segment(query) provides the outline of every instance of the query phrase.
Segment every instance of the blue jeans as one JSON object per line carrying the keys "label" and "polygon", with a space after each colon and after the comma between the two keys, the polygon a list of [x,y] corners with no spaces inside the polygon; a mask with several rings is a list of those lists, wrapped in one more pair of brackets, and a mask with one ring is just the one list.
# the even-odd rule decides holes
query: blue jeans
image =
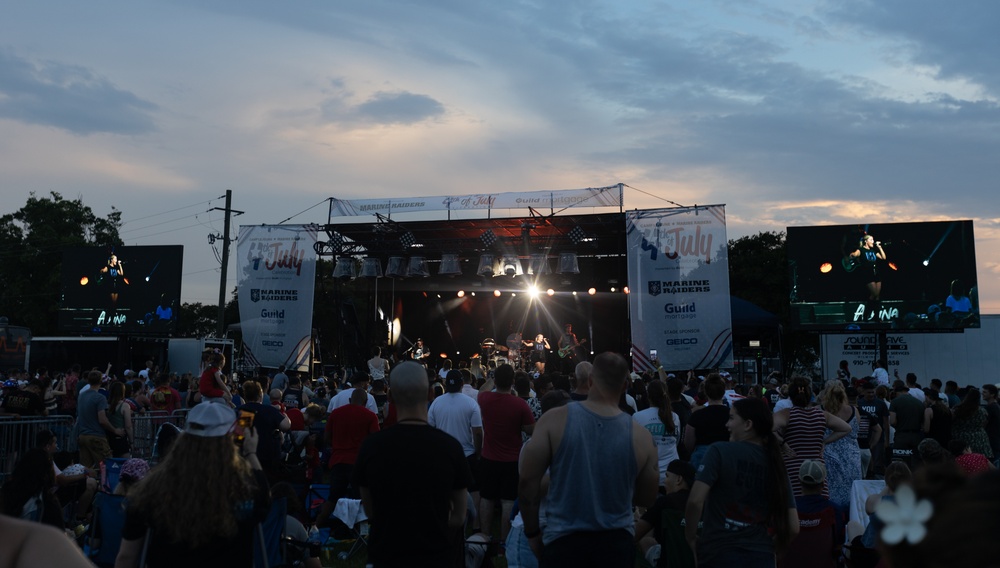
{"label": "blue jeans", "polygon": [[538,560],[531,549],[528,540],[524,535],[523,526],[512,527],[511,526],[506,543],[506,554],[507,566],[510,568],[539,568]]}

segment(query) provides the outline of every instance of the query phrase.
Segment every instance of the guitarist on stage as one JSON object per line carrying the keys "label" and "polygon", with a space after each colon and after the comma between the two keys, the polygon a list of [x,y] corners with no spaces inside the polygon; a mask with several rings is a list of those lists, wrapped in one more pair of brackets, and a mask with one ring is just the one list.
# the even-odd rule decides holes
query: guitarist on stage
{"label": "guitarist on stage", "polygon": [[564,327],[564,332],[561,336],[558,342],[559,351],[558,352],[562,360],[561,366],[564,373],[572,372],[579,360],[577,349],[582,345],[572,331],[572,324],[566,323]]}
{"label": "guitarist on stage", "polygon": [[430,351],[424,344],[422,338],[418,338],[413,353],[413,359],[417,362],[425,366],[427,366],[430,355]]}

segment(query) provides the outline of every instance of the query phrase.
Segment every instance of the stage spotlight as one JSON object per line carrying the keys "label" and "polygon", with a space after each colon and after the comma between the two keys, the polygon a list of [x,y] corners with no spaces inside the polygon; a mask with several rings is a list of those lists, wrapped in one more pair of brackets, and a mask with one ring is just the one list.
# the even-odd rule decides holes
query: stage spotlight
{"label": "stage spotlight", "polygon": [[89,278],[85,276],[80,279],[80,285],[85,286],[89,283]]}
{"label": "stage spotlight", "polygon": [[494,276],[494,271],[493,265],[494,261],[494,256],[489,254],[480,255],[479,267],[478,265],[477,274],[483,276]]}
{"label": "stage spotlight", "polygon": [[150,281],[150,277],[148,276],[146,276],[145,279],[146,282],[149,282]]}
{"label": "stage spotlight", "polygon": [[513,293],[512,291],[511,295],[512,297],[516,297],[516,293]]}
{"label": "stage spotlight", "polygon": [[592,287],[588,289],[588,294],[591,295],[595,295],[596,293],[596,289]]}
{"label": "stage spotlight", "polygon": [[436,294],[437,298],[439,298],[440,300],[441,296],[440,294]]}
{"label": "stage spotlight", "polygon": [[926,259],[922,262],[923,266],[929,266],[930,262],[930,258]]}
{"label": "stage spotlight", "polygon": [[568,232],[567,236],[568,236],[573,244],[577,244],[585,238],[586,236],[585,232],[578,226],[574,226],[574,228]]}
{"label": "stage spotlight", "polygon": [[616,292],[616,288],[615,287],[611,287],[609,291],[613,293]]}
{"label": "stage spotlight", "polygon": [[897,265],[893,262],[889,262],[888,265],[893,271],[897,271],[898,269]]}
{"label": "stage spotlight", "polygon": [[356,269],[354,259],[350,257],[343,256],[338,258],[333,273],[333,278],[343,280],[351,280],[356,278]]}
{"label": "stage spotlight", "polygon": [[528,288],[528,293],[531,298],[534,299],[538,298],[539,294],[539,291],[537,287],[533,286],[532,286]]}
{"label": "stage spotlight", "polygon": [[498,290],[494,290],[494,295],[495,297],[499,297],[501,296],[501,292]]}
{"label": "stage spotlight", "polygon": [[411,231],[407,231],[402,235],[400,237],[400,241],[402,245],[406,248],[413,247],[416,242],[415,235]]}
{"label": "stage spotlight", "polygon": [[577,291],[573,291],[572,294],[573,296],[577,296]]}
{"label": "stage spotlight", "polygon": [[518,272],[518,266],[519,260],[515,257],[504,257],[502,262],[503,266],[503,272],[508,276],[515,276]]}
{"label": "stage spotlight", "polygon": [[459,255],[452,253],[446,253],[442,255],[438,274],[441,276],[456,276],[462,274]]}
{"label": "stage spotlight", "polygon": [[487,229],[480,237],[481,241],[486,247],[490,247],[496,242],[497,238],[495,233],[491,229]]}
{"label": "stage spotlight", "polygon": [[623,288],[623,291],[626,295],[630,293],[629,286],[628,288],[627,286]]}
{"label": "stage spotlight", "polygon": [[407,265],[405,257],[397,256],[391,256],[388,260],[385,276],[391,278],[403,278],[407,276]]}
{"label": "stage spotlight", "polygon": [[465,294],[464,290],[459,290],[457,293],[457,297],[461,298],[465,296]]}
{"label": "stage spotlight", "polygon": [[553,296],[555,292],[552,288],[548,289],[546,293],[547,293],[548,296]]}
{"label": "stage spotlight", "polygon": [[558,272],[561,274],[579,274],[580,272],[577,254],[573,252],[564,252],[559,254],[559,268]]}
{"label": "stage spotlight", "polygon": [[821,264],[820,268],[820,272],[824,274],[830,273],[832,270],[832,264],[828,262]]}
{"label": "stage spotlight", "polygon": [[471,296],[474,297],[476,296],[476,294],[473,290],[473,292],[471,292]]}
{"label": "stage spotlight", "polygon": [[362,261],[360,276],[364,278],[381,278],[383,273],[380,260],[376,257],[365,257]]}

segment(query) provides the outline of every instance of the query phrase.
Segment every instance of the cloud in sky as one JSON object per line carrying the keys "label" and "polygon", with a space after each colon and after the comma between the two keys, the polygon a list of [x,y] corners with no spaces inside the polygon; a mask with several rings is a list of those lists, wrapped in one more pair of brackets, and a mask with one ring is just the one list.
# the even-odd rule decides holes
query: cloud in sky
{"label": "cloud in sky", "polygon": [[[97,210],[112,202],[129,218],[172,209],[186,196],[193,203],[234,188],[242,224],[275,223],[332,196],[344,198],[599,186],[620,181],[682,203],[726,203],[733,236],[803,224],[975,218],[983,268],[1000,266],[1000,252],[989,258],[1000,209],[993,190],[1000,173],[999,36],[991,27],[1000,17],[1000,3],[973,0],[952,6],[926,0],[840,1],[745,0],[503,3],[442,1],[283,4],[262,0],[169,1],[152,5],[88,5],[86,11],[65,0],[11,6],[0,49],[0,172],[11,191],[0,197],[4,211],[20,208],[30,190],[80,195]],[[201,216],[205,231],[187,229],[159,237],[187,243],[185,299],[211,302],[214,259],[202,233],[219,230],[218,219]],[[627,192],[628,207],[659,206],[664,202]],[[980,295],[1000,312],[1000,293],[985,283]],[[295,221],[324,222],[326,209],[319,207]]]}
{"label": "cloud in sky", "polygon": [[0,116],[28,123],[51,126],[82,135],[98,133],[127,134],[145,134],[155,129],[151,114],[157,106],[115,86],[111,81],[83,67],[51,61],[31,61],[18,55],[11,49],[0,49]]}

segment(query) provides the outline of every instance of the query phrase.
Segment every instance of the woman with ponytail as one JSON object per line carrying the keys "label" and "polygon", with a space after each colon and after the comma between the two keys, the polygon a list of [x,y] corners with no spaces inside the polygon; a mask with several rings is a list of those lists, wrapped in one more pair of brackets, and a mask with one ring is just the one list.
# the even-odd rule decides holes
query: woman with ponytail
{"label": "woman with ponytail", "polygon": [[[734,402],[727,425],[731,441],[713,443],[706,452],[687,503],[685,534],[687,542],[696,553],[699,567],[739,566],[743,568],[774,567],[777,552],[783,551],[798,532],[799,524],[795,504],[778,441],[772,436],[773,416],[763,399],[746,398]],[[699,537],[697,529],[699,521],[704,523]]]}
{"label": "woman with ponytail", "polygon": [[669,463],[679,458],[678,451],[678,442],[680,438],[680,420],[677,414],[672,411],[666,388],[663,382],[655,379],[646,386],[649,408],[634,414],[632,418],[638,425],[643,427],[651,433],[658,452],[659,484],[662,488]]}

